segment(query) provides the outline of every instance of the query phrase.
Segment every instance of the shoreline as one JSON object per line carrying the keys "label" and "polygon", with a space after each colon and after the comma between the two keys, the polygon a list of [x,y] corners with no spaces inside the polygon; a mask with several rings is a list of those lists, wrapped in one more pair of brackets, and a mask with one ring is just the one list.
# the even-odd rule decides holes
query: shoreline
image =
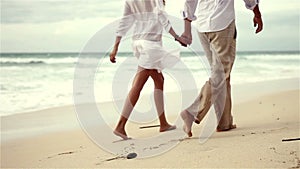
{"label": "shoreline", "polygon": [[[274,82],[279,88],[268,88],[267,90],[260,88],[259,89],[262,94],[257,95],[263,95],[273,93],[277,90],[281,91],[297,89],[297,84],[296,84],[298,81],[298,87],[300,84],[300,78],[288,78],[284,79],[277,79],[265,81],[252,82],[250,83],[232,84],[232,94],[237,96],[239,95],[234,93],[234,92],[239,93],[239,92],[243,92],[249,88],[254,87],[257,85],[263,86],[267,84],[265,83],[270,83]],[[73,103],[69,104],[64,104],[60,106],[44,107],[39,108],[26,111],[19,112],[10,114],[8,113],[2,114],[1,113],[0,118],[5,117],[13,116],[23,114],[30,114],[39,112],[43,111],[47,111],[52,109],[56,109],[74,107]],[[112,102],[108,100],[103,100],[105,101],[97,102],[97,104],[106,104]],[[181,92],[179,91],[173,91],[169,92],[164,93],[166,94],[171,94]],[[248,95],[246,100],[248,100],[254,97],[253,94],[249,97]],[[290,86],[286,87],[280,87],[280,85],[285,85],[283,84],[287,84]],[[236,100],[240,99],[244,99],[242,98],[237,98],[239,99],[232,98]],[[88,103],[80,103],[83,104],[90,104]],[[201,88],[197,90],[200,92]],[[190,92],[188,91],[183,91],[186,92]],[[288,82],[283,82],[286,81]]]}
{"label": "shoreline", "polygon": [[[49,133],[53,133],[61,131],[68,131],[76,129],[81,129],[81,124],[78,119],[78,115],[74,106],[75,105],[67,105],[65,106],[57,107],[39,110],[25,113],[21,113],[5,116],[1,116],[1,142],[5,142],[13,140],[31,137],[45,134]],[[288,79],[271,81],[267,81],[258,83],[254,83],[239,85],[233,85],[232,88],[233,102],[233,106],[244,103],[257,98],[268,95],[282,92],[299,90],[299,79],[293,78],[295,79]],[[173,120],[179,117],[180,110],[177,107],[167,106],[176,103],[180,103],[180,100],[178,100],[179,92],[173,92],[165,94],[166,115]],[[115,107],[114,103],[108,102],[97,103],[98,108],[103,106],[105,110]],[[115,121],[119,118],[118,113],[117,115],[109,117],[104,120],[111,125],[115,124]],[[79,106],[87,106],[90,104],[82,104]],[[191,97],[189,101],[192,102],[194,97]],[[138,107],[145,107],[145,104]],[[148,124],[154,124],[153,123],[146,123]]]}

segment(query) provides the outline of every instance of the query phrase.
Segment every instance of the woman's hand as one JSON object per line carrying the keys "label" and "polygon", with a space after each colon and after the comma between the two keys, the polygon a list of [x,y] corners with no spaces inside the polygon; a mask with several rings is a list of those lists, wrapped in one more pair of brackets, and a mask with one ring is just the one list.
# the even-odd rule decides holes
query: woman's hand
{"label": "woman's hand", "polygon": [[187,37],[180,36],[182,37],[178,37],[174,39],[179,42],[182,46],[187,47],[187,45],[189,45],[191,40],[186,38]]}
{"label": "woman's hand", "polygon": [[117,50],[114,49],[110,54],[110,60],[112,63],[116,63],[116,58]]}
{"label": "woman's hand", "polygon": [[122,38],[121,36],[117,36],[115,41],[115,45],[114,45],[113,49],[110,54],[110,60],[112,63],[116,63],[116,57],[118,50],[119,45]]}

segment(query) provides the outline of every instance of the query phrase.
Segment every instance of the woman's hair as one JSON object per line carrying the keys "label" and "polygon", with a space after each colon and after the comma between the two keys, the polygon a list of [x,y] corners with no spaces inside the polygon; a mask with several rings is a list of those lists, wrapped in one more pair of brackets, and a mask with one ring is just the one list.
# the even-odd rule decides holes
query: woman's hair
{"label": "woman's hair", "polygon": [[163,0],[163,5],[165,5],[165,0]]}

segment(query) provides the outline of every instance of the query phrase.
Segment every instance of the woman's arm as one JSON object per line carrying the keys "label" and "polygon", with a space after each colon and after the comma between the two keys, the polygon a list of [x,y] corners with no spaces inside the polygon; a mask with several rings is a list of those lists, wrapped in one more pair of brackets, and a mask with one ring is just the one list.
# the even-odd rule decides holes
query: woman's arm
{"label": "woman's arm", "polygon": [[188,40],[184,38],[177,35],[173,28],[171,27],[169,31],[169,33],[173,36],[175,40],[179,42],[182,46],[187,47],[187,43],[188,45],[187,41]]}
{"label": "woman's arm", "polygon": [[134,13],[131,11],[131,7],[129,7],[133,4],[129,3],[131,2],[125,1],[124,9],[123,14],[123,16],[120,21],[116,33],[117,36],[125,36],[129,29],[133,26],[135,21],[134,17]]}
{"label": "woman's arm", "polygon": [[113,63],[117,62],[116,61],[116,56],[118,52],[118,48],[121,41],[122,37],[126,35],[127,31],[131,28],[135,20],[128,1],[125,1],[125,3],[123,15],[122,19],[121,19],[118,27],[116,33],[116,37],[113,49],[110,54],[110,61]]}
{"label": "woman's arm", "polygon": [[172,27],[170,22],[168,18],[168,15],[164,10],[163,4],[158,4],[159,6],[158,5],[159,10],[158,15],[159,22],[161,23],[165,30],[171,34],[175,40],[179,42],[181,45],[186,47],[187,46],[187,42],[186,39],[178,36]]}
{"label": "woman's arm", "polygon": [[113,64],[114,63],[116,62],[116,58],[115,58],[117,54],[119,45],[121,41],[122,37],[121,36],[117,36],[115,42],[114,47],[110,54],[110,60]]}

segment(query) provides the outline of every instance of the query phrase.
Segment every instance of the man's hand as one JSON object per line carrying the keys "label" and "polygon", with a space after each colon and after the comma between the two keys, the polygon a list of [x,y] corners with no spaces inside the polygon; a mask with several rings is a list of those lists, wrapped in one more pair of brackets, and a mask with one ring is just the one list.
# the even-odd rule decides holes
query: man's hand
{"label": "man's hand", "polygon": [[257,4],[253,10],[254,14],[254,20],[253,18],[254,26],[255,27],[257,27],[256,32],[257,33],[261,32],[263,29],[263,22],[261,16],[260,10],[258,5]]}
{"label": "man's hand", "polygon": [[186,18],[184,21],[184,30],[183,34],[179,37],[182,39],[182,43],[187,44],[185,45],[190,45],[192,42],[191,25],[191,20],[190,20]]}
{"label": "man's hand", "polygon": [[254,17],[253,21],[254,23],[254,27],[257,27],[256,32],[257,33],[261,32],[263,29],[263,22],[261,17]]}
{"label": "man's hand", "polygon": [[192,42],[192,35],[190,30],[187,31],[185,30],[180,37],[181,44],[182,43],[186,45],[186,46],[191,44]]}
{"label": "man's hand", "polygon": [[190,33],[186,33],[185,32],[180,36],[180,40],[183,44],[190,45],[192,42],[192,35]]}
{"label": "man's hand", "polygon": [[180,46],[187,47],[187,40],[186,39],[182,37],[177,37],[179,38],[175,38],[175,41],[177,41],[182,45]]}

